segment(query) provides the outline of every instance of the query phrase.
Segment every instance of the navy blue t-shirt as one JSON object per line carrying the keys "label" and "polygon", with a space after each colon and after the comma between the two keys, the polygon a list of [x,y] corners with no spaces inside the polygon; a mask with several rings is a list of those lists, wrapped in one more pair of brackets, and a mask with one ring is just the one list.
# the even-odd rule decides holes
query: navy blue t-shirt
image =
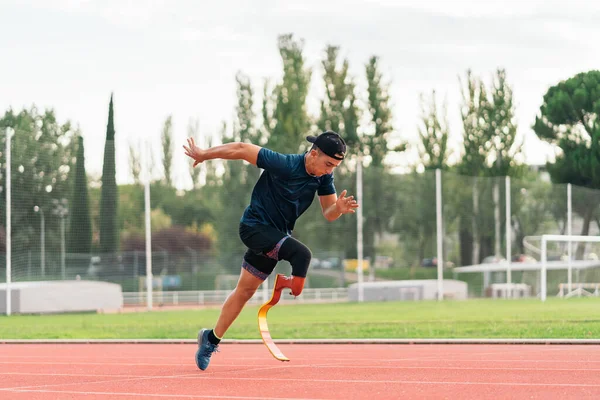
{"label": "navy blue t-shirt", "polygon": [[251,226],[259,224],[271,226],[287,234],[291,234],[296,221],[310,206],[317,192],[319,196],[335,194],[333,173],[317,177],[309,175],[305,168],[304,154],[282,154],[263,148],[258,152],[257,167],[264,169],[253,190],[250,204],[246,209],[241,219],[242,223]]}

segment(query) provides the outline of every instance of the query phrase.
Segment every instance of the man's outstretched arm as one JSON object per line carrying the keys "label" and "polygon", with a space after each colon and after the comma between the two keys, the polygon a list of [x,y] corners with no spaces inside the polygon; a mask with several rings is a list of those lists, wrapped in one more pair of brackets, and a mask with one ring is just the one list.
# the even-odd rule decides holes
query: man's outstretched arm
{"label": "man's outstretched arm", "polygon": [[339,197],[335,194],[321,196],[319,197],[322,209],[323,216],[329,221],[333,221],[340,217],[342,214],[351,213],[355,213],[355,209],[359,207],[358,203],[353,196],[346,197],[347,190],[343,190]]}
{"label": "man's outstretched arm", "polygon": [[193,138],[188,138],[187,143],[189,144],[183,146],[186,155],[195,160],[193,167],[207,160],[218,159],[240,160],[244,160],[254,165],[257,165],[258,154],[261,148],[261,147],[253,144],[234,142],[205,149],[202,149],[196,146]]}

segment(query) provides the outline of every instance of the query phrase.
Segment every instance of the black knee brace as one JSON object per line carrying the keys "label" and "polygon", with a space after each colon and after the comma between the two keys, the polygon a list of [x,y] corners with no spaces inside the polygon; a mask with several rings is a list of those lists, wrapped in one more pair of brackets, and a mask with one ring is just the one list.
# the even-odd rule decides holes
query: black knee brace
{"label": "black knee brace", "polygon": [[305,278],[308,270],[312,255],[312,254],[309,248],[299,241],[289,236],[284,242],[279,250],[279,258],[288,261],[292,266],[292,275],[295,276]]}

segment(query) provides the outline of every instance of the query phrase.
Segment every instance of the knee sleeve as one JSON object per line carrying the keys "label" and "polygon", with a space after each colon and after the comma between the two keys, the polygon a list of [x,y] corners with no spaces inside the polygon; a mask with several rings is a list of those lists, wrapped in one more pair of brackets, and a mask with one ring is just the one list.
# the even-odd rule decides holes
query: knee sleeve
{"label": "knee sleeve", "polygon": [[283,243],[279,251],[279,258],[290,262],[292,269],[292,275],[301,278],[305,278],[308,270],[312,255],[310,250],[303,244],[297,240],[289,236]]}

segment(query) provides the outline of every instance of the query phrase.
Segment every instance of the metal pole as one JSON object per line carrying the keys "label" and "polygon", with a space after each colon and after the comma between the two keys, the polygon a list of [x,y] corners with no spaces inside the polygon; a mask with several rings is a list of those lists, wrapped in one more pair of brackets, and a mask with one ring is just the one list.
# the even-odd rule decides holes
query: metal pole
{"label": "metal pole", "polygon": [[45,277],[45,217],[43,211],[40,207],[41,215],[41,271],[42,277]]}
{"label": "metal pole", "polygon": [[5,166],[6,174],[6,285],[6,315],[10,317],[12,308],[11,299],[11,274],[12,270],[11,259],[12,256],[11,251],[12,244],[11,243],[11,237],[12,233],[11,228],[11,165],[11,128],[6,128],[6,168]]}
{"label": "metal pole", "polygon": [[[567,220],[568,218],[567,227],[567,233],[570,238],[572,235],[572,185],[569,183],[567,186]],[[567,248],[568,254],[568,293],[571,293],[572,289],[572,243],[569,239]]]}
{"label": "metal pole", "polygon": [[65,225],[64,216],[61,215],[61,271],[62,279],[65,280],[66,278],[65,257]]}
{"label": "metal pole", "polygon": [[443,242],[442,209],[442,191],[441,170],[436,168],[436,205],[437,247],[437,281],[438,301],[443,300],[444,293],[443,292],[443,270],[444,266],[443,253]]}
{"label": "metal pole", "polygon": [[546,299],[546,283],[547,261],[547,238],[542,234],[541,245],[541,259],[542,264],[541,275],[541,286],[540,284],[541,289],[540,298],[543,303]]}
{"label": "metal pole", "polygon": [[149,161],[150,157],[150,149],[148,144],[146,153],[146,170],[145,195],[145,222],[146,256],[146,276],[147,298],[147,306],[148,310],[152,310],[152,284],[153,280],[152,271],[152,262],[151,239],[151,221],[150,198],[150,165]]}
{"label": "metal pole", "polygon": [[41,258],[41,276],[44,277],[45,275],[45,217],[42,208],[36,205],[35,207],[34,205],[34,212],[39,212],[41,217],[41,224],[40,228],[41,252],[40,256]]}
{"label": "metal pole", "polygon": [[506,176],[505,181],[505,203],[506,201],[505,209],[506,217],[505,215],[506,225],[506,247],[507,269],[508,298],[512,298],[513,296],[511,287],[512,279],[511,263],[512,253],[511,248],[512,244],[511,233],[512,226],[511,225],[511,185],[510,176]]}
{"label": "metal pole", "polygon": [[[365,204],[360,204],[357,210],[357,256],[358,258],[357,263],[358,285],[358,301],[363,303],[364,299],[363,274],[363,217],[362,210]],[[363,192],[362,169],[362,155],[359,154],[357,164],[357,175],[356,177],[357,193],[358,202],[363,203]]]}

